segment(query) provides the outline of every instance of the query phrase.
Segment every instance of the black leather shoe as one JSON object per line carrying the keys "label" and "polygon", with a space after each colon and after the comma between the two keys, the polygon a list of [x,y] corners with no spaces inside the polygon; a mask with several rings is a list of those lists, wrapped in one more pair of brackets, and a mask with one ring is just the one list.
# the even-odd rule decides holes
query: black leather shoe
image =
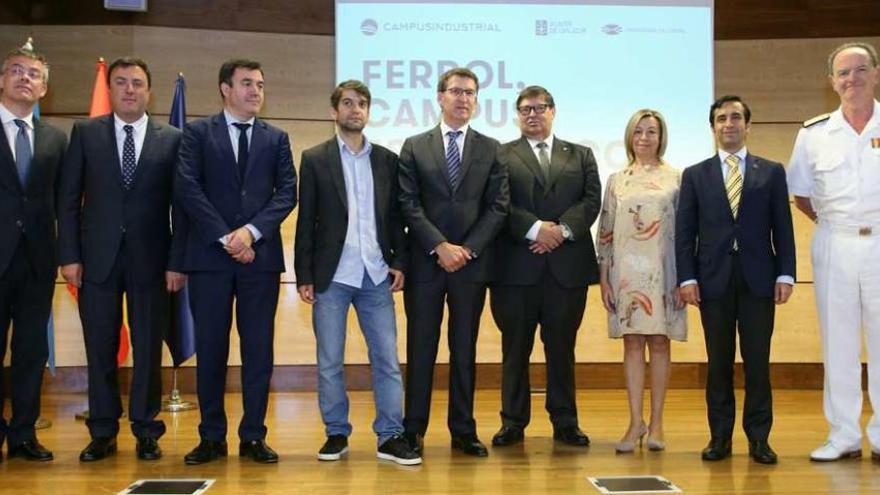
{"label": "black leather shoe", "polygon": [[488,457],[488,451],[484,445],[480,441],[474,433],[470,435],[453,436],[451,440],[451,447],[460,450],[465,454],[478,457]]}
{"label": "black leather shoe", "polygon": [[136,448],[137,457],[142,460],[157,460],[161,457],[162,453],[156,438],[148,437],[138,437]]}
{"label": "black leather shoe", "polygon": [[422,455],[424,447],[423,442],[423,435],[415,432],[405,432],[403,436],[409,445],[411,449],[417,454]]}
{"label": "black leather shoe", "polygon": [[779,461],[777,455],[769,445],[768,441],[755,441],[749,443],[749,454],[755,462],[762,464],[775,464]]}
{"label": "black leather shoe", "polygon": [[568,445],[575,446],[585,447],[590,445],[590,438],[576,425],[555,428],[553,438]]}
{"label": "black leather shoe", "polygon": [[218,458],[227,456],[227,443],[224,441],[219,441],[201,440],[198,446],[184,456],[184,461],[186,465],[197,465],[206,463],[214,460]]}
{"label": "black leather shoe", "polygon": [[21,457],[27,460],[34,461],[51,461],[54,457],[51,451],[50,451],[40,444],[36,439],[32,439],[13,446],[9,446],[8,456],[11,458],[16,457]]}
{"label": "black leather shoe", "polygon": [[256,462],[266,464],[277,463],[279,458],[277,453],[266,444],[265,440],[260,439],[241,443],[239,450],[239,457],[249,457]]}
{"label": "black leather shoe", "polygon": [[86,448],[81,451],[79,458],[80,462],[88,462],[97,461],[103,459],[117,451],[117,443],[115,437],[96,437],[98,438],[93,438]]}
{"label": "black leather shoe", "polygon": [[497,433],[492,437],[492,446],[507,446],[523,442],[524,438],[524,433],[523,429],[515,426],[502,426]]}
{"label": "black leather shoe", "polygon": [[705,449],[704,448],[701,454],[702,459],[706,461],[720,461],[731,455],[731,440],[728,438],[712,438]]}

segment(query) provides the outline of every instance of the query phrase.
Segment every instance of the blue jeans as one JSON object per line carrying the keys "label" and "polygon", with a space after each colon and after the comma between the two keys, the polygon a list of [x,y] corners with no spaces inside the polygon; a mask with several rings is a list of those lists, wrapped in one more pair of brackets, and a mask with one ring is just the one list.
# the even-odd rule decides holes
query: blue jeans
{"label": "blue jeans", "polygon": [[361,289],[334,282],[323,292],[316,294],[316,301],[313,307],[313,323],[317,341],[318,385],[319,405],[327,436],[334,435],[350,436],[352,429],[349,419],[349,403],[346,391],[344,371],[344,352],[349,306],[353,304],[368,348],[376,415],[373,426],[380,445],[393,436],[402,433],[402,383],[397,352],[395,311],[390,285],[390,278],[375,286],[365,271]]}

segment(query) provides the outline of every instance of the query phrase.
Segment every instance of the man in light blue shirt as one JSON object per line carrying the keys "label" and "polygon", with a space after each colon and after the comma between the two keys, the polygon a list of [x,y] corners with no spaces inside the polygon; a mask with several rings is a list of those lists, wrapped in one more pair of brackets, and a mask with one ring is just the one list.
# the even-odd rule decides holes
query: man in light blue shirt
{"label": "man in light blue shirt", "polygon": [[369,143],[362,132],[369,118],[370,91],[361,81],[344,81],[331,94],[331,114],[337,125],[336,137],[303,152],[301,165],[300,208],[296,229],[295,268],[300,299],[313,306],[313,323],[317,341],[317,359],[319,371],[319,403],[328,439],[318,453],[318,460],[337,461],[349,452],[347,438],[351,433],[344,375],[344,350],[349,306],[354,306],[366,341],[371,365],[376,414],[373,428],[378,437],[378,458],[406,465],[421,464],[421,459],[402,437],[402,384],[397,353],[395,312],[392,292],[401,290],[404,284],[405,238],[397,196],[398,156],[383,147]]}

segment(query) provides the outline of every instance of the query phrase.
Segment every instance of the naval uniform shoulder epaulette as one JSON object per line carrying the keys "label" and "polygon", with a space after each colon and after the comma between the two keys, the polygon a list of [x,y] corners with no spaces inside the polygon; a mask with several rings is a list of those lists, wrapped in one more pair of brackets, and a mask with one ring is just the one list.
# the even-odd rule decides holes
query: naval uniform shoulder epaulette
{"label": "naval uniform shoulder epaulette", "polygon": [[803,127],[806,128],[829,119],[832,113],[825,113],[812,118],[803,122]]}

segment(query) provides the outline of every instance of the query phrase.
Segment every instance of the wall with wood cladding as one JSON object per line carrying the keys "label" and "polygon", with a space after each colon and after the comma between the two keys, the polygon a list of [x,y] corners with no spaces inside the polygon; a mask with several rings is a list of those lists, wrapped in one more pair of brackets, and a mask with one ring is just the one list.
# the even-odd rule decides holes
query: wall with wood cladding
{"label": "wall with wood cladding", "polygon": [[[145,13],[107,11],[100,0],[79,1],[59,0],[21,0],[0,4],[0,24],[41,25],[133,25],[299,34],[335,35],[334,0],[149,0],[149,11]],[[875,0],[714,0],[715,40],[722,40],[844,37],[849,36],[875,36],[880,34],[880,11]]]}
{"label": "wall with wood cladding", "polygon": [[[267,103],[262,117],[291,133],[296,162],[302,150],[331,137],[334,128],[328,114],[328,96],[334,85],[334,38],[324,35],[267,33],[244,25],[241,32],[128,24],[116,25],[0,25],[0,51],[19,45],[31,34],[38,49],[47,54],[51,63],[50,92],[40,105],[46,120],[66,130],[87,112],[94,78],[94,62],[100,55],[108,60],[124,54],[136,54],[150,62],[153,76],[153,98],[149,110],[160,119],[167,118],[175,75],[184,71],[188,82],[187,107],[190,118],[212,114],[220,109],[216,75],[220,62],[233,56],[250,56],[264,62],[267,84]],[[715,94],[737,93],[752,106],[753,122],[749,147],[753,152],[785,163],[801,121],[834,108],[837,102],[825,79],[825,56],[835,45],[853,38],[810,38],[808,32],[800,39],[719,39],[715,44]],[[799,283],[790,304],[778,308],[772,360],[779,363],[821,362],[808,249],[813,225],[795,212]],[[314,364],[315,353],[309,306],[299,303],[293,282],[292,255],[295,213],[283,225],[289,271],[284,275],[276,329],[276,364]],[[581,362],[616,362],[622,358],[622,342],[607,340],[604,313],[596,289],[590,291],[587,313],[580,332],[576,358]],[[80,324],[74,304],[61,284],[57,287],[55,305],[58,365],[80,366],[85,364]],[[673,346],[673,359],[678,362],[700,362],[705,360],[702,332],[697,312],[690,311],[690,341]],[[479,362],[500,363],[500,336],[487,309],[478,346]],[[348,362],[366,363],[365,346],[353,316],[350,320],[351,340],[346,352]],[[405,358],[405,319],[401,298],[397,297],[400,357]],[[880,46],[880,36],[861,38]],[[448,361],[448,353],[441,345],[440,360]],[[757,2],[761,4],[803,4],[803,2]],[[663,95],[658,93],[656,107],[663,109]],[[230,363],[239,364],[238,352],[233,351]],[[534,360],[544,360],[541,350],[536,348]],[[233,331],[233,348],[237,349],[237,337]],[[8,19],[4,11],[0,7],[0,19]],[[151,0],[151,6],[169,3]],[[190,25],[202,26],[194,17]],[[303,5],[322,3],[312,0]]]}

